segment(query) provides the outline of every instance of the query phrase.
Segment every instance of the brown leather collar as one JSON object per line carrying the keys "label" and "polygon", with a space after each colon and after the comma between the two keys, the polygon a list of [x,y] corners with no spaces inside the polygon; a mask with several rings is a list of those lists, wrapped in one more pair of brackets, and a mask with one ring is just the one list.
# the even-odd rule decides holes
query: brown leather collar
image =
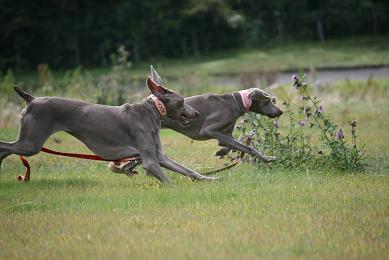
{"label": "brown leather collar", "polygon": [[151,97],[151,98],[154,103],[155,106],[159,113],[161,117],[163,117],[167,115],[167,111],[166,107],[162,101],[156,97],[154,96]]}

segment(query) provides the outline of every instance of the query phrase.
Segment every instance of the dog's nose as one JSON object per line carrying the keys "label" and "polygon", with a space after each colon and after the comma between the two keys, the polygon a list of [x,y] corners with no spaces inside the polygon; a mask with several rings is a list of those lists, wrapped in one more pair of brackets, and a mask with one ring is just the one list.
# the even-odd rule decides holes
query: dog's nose
{"label": "dog's nose", "polygon": [[279,112],[279,115],[277,116],[280,116],[284,113],[281,109]]}

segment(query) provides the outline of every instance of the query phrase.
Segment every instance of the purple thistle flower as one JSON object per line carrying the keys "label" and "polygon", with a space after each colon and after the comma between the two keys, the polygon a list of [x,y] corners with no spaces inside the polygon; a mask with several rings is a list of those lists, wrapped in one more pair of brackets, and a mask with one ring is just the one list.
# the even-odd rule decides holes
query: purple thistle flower
{"label": "purple thistle flower", "polygon": [[324,113],[324,108],[321,104],[317,109],[316,112],[316,114],[320,115]]}
{"label": "purple thistle flower", "polygon": [[294,88],[299,89],[302,85],[299,78],[298,78],[294,73],[292,77],[293,83],[293,87],[296,87]]}
{"label": "purple thistle flower", "polygon": [[300,127],[304,127],[305,125],[305,121],[301,120],[302,121],[298,121],[300,122],[298,123]]}
{"label": "purple thistle flower", "polygon": [[280,125],[279,121],[273,121],[273,127],[277,129],[281,126]]}
{"label": "purple thistle flower", "polygon": [[336,132],[336,137],[339,141],[340,140],[344,138],[344,134],[341,128],[340,130]]}

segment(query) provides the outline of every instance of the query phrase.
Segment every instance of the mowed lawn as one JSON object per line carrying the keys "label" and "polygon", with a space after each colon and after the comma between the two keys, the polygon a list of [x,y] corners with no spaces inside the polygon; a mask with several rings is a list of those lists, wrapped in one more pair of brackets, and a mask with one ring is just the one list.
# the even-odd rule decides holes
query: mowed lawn
{"label": "mowed lawn", "polygon": [[[32,179],[30,183],[18,183],[15,177],[25,171],[17,156],[8,157],[3,163],[0,176],[0,259],[55,259],[160,258],[164,259],[187,258],[225,259],[268,257],[275,258],[288,257],[309,258],[347,258],[386,259],[389,254],[389,187],[388,102],[388,84],[383,82],[384,89],[365,88],[360,90],[348,89],[339,93],[328,93],[326,109],[346,127],[350,119],[356,119],[358,123],[359,142],[366,144],[369,165],[365,173],[341,172],[331,169],[314,169],[301,167],[293,170],[261,165],[241,164],[231,170],[218,174],[223,180],[215,182],[195,182],[168,171],[172,183],[161,185],[142,171],[140,175],[132,178],[110,173],[105,163],[58,157],[42,153],[29,159],[32,169]],[[201,172],[223,165],[225,161],[216,159],[212,155],[217,148],[217,141],[194,142],[169,130],[163,130],[162,138],[166,152],[177,161]],[[47,142],[46,146],[57,150],[79,152],[89,152],[69,135],[62,133]],[[17,129],[0,129],[0,140],[14,140],[17,135]]]}

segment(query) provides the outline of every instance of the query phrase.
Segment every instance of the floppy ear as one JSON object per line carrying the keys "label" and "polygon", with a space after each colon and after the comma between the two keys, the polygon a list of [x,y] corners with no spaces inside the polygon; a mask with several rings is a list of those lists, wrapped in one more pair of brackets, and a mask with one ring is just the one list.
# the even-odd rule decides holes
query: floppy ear
{"label": "floppy ear", "polygon": [[251,98],[254,100],[259,100],[263,99],[270,98],[270,97],[266,92],[262,90],[257,88],[252,88],[254,89],[250,89],[249,96]]}
{"label": "floppy ear", "polygon": [[154,82],[155,82],[160,85],[164,84],[163,83],[161,78],[157,72],[153,67],[152,65],[150,66],[151,74],[150,72],[151,78]]}
{"label": "floppy ear", "polygon": [[158,84],[149,77],[148,77],[147,81],[147,85],[150,91],[153,95],[157,97],[161,97],[171,92],[171,91],[165,88]]}

